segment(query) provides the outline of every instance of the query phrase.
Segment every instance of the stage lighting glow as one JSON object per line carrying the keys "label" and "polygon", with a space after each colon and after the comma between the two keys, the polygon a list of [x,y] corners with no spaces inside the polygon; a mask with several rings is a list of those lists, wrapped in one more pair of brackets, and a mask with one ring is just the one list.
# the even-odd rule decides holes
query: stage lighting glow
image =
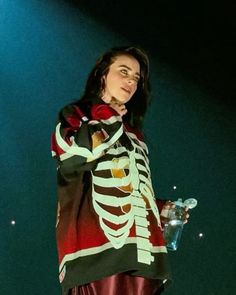
{"label": "stage lighting glow", "polygon": [[13,219],[11,222],[11,226],[12,224],[14,226],[16,223],[15,219],[14,221]]}

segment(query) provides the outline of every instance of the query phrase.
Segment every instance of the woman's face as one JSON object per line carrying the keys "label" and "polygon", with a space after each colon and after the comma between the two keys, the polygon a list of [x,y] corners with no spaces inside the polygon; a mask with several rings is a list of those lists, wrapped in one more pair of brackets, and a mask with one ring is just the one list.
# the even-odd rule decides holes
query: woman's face
{"label": "woman's face", "polygon": [[111,100],[115,100],[119,103],[124,104],[128,102],[131,98],[137,89],[137,85],[140,77],[140,66],[138,61],[133,57],[129,55],[120,55],[115,58],[115,61],[111,64],[107,75],[103,77],[105,83],[105,87],[102,99],[104,101],[107,103],[111,103]]}

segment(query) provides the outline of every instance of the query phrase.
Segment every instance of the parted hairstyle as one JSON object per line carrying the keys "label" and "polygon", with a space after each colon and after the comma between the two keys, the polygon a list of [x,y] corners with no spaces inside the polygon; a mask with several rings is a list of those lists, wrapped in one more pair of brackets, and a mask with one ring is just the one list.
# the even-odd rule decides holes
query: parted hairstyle
{"label": "parted hairstyle", "polygon": [[83,96],[76,102],[82,107],[87,115],[91,106],[96,103],[101,103],[101,99],[103,91],[105,87],[104,79],[101,78],[107,75],[109,71],[110,66],[116,59],[116,57],[123,55],[129,55],[135,58],[139,62],[140,66],[140,78],[138,82],[137,89],[130,101],[126,103],[127,114],[123,116],[123,121],[135,128],[142,129],[144,116],[149,102],[149,94],[150,90],[149,77],[149,61],[147,55],[144,50],[137,47],[116,47],[112,48],[104,54],[97,60],[95,65],[88,77]]}

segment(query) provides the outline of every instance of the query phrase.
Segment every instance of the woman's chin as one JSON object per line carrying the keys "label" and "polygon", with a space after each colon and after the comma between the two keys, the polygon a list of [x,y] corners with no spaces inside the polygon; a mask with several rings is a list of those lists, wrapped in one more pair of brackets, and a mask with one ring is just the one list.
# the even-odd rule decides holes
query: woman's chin
{"label": "woman's chin", "polygon": [[115,101],[119,103],[123,104],[127,103],[130,99],[130,98],[126,96],[126,97],[121,96],[118,98],[114,98]]}

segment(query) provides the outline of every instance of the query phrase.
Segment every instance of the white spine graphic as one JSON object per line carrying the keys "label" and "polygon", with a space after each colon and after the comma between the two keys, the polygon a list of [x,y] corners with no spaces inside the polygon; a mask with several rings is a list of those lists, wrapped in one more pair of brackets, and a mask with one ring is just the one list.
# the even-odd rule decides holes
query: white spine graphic
{"label": "white spine graphic", "polygon": [[[148,210],[153,210],[152,211],[157,220],[157,225],[160,226],[160,219],[158,210],[153,196],[152,187],[150,176],[150,171],[147,157],[142,147],[133,140],[131,140],[134,148],[133,151],[129,152],[129,157],[120,157],[117,162],[109,161],[105,161],[98,164],[96,171],[114,169],[121,169],[125,167],[129,164],[129,174],[119,178],[100,178],[96,175],[92,175],[94,184],[98,186],[109,188],[114,187],[121,187],[130,184],[131,192],[128,196],[119,198],[119,197],[101,194],[96,191],[94,185],[92,195],[94,208],[99,217],[100,225],[103,230],[105,235],[115,249],[119,249],[125,244],[126,240],[129,235],[131,226],[135,223],[137,250],[137,258],[138,262],[150,265],[154,260],[154,257],[151,253],[152,245],[149,239],[151,234],[148,228],[150,222],[147,220]],[[109,212],[104,209],[105,206],[118,207],[129,206],[130,210],[126,212],[122,210],[123,214],[118,216]],[[115,225],[120,225],[118,230],[109,227],[105,220]],[[112,155],[115,154],[119,157],[119,149],[123,150],[122,146],[117,148],[117,153],[112,149]],[[150,209],[146,209],[146,203],[143,196],[146,198],[150,206]]]}

